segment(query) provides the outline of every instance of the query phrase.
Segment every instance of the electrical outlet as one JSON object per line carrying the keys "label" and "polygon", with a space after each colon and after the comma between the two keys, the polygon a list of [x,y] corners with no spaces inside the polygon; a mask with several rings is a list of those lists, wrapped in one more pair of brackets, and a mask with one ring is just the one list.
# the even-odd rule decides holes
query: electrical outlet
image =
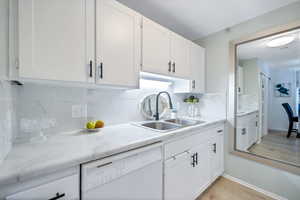
{"label": "electrical outlet", "polygon": [[80,118],[82,115],[82,110],[81,105],[72,105],[72,118]]}

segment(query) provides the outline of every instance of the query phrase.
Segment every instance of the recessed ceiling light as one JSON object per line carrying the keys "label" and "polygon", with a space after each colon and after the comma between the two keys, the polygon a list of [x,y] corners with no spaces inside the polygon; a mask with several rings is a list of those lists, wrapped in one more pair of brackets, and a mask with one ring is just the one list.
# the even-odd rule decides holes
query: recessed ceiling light
{"label": "recessed ceiling light", "polygon": [[280,37],[272,40],[266,43],[268,44],[265,44],[269,47],[278,47],[286,45],[294,41],[295,37],[293,36],[282,36],[284,37]]}

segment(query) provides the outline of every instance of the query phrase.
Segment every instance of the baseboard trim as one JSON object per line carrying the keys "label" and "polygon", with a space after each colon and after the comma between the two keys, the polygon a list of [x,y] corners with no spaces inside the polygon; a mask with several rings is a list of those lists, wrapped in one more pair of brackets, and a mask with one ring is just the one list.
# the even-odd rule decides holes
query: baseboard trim
{"label": "baseboard trim", "polygon": [[272,132],[270,131],[277,132],[288,132],[288,129],[268,129],[268,131],[269,131]]}
{"label": "baseboard trim", "polygon": [[248,183],[240,179],[239,179],[227,174],[226,174],[221,175],[225,178],[229,179],[230,180],[238,183],[244,186],[254,190],[263,194],[277,200],[288,200],[287,198],[280,196],[274,193],[270,192],[258,187]]}

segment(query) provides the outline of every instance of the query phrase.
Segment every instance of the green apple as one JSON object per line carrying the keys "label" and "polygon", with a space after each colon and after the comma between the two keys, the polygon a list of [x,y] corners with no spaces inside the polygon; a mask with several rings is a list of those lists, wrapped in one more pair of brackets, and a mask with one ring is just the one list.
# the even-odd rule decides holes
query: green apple
{"label": "green apple", "polygon": [[86,124],[86,128],[89,129],[94,129],[96,124],[95,122],[91,121],[90,121]]}

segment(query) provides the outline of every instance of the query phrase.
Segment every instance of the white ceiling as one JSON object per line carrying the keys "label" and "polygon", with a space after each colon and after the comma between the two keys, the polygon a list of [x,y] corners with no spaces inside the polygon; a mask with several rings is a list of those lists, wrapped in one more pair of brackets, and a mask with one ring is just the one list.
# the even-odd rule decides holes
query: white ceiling
{"label": "white ceiling", "polygon": [[178,33],[179,33],[190,39],[197,39],[240,23],[271,11],[300,0],[117,0],[120,2],[138,11],[144,15],[154,20]]}
{"label": "white ceiling", "polygon": [[[245,44],[239,45],[237,49],[237,53],[238,59],[249,59],[256,58],[266,63],[270,67],[300,67],[300,29],[292,31],[266,38],[258,40]],[[271,48],[266,46],[266,43],[271,40],[278,37],[284,36],[285,35],[291,35],[295,37],[295,40],[291,43],[285,46],[281,47]]]}

